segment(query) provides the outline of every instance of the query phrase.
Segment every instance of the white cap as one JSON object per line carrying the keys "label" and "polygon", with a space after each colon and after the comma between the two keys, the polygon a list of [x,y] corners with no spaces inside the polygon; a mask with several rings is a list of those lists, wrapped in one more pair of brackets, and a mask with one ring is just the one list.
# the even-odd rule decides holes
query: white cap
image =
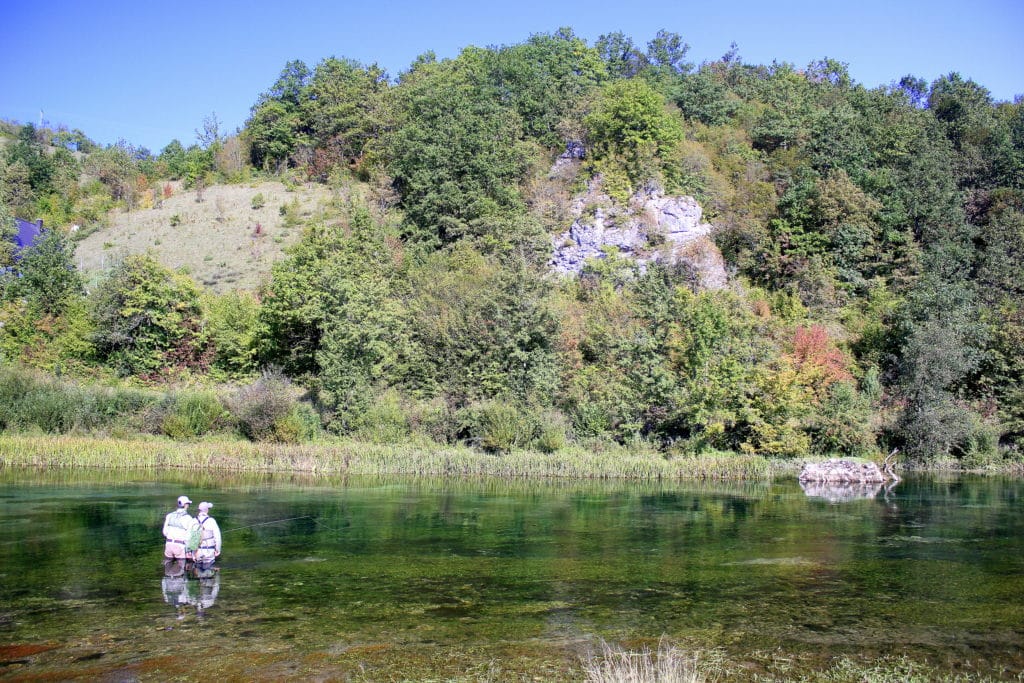
{"label": "white cap", "polygon": [[177,503],[179,507],[183,507],[193,502],[186,496],[182,495],[177,499]]}
{"label": "white cap", "polygon": [[208,510],[213,507],[213,504],[209,502],[204,501],[199,504],[198,508],[200,511],[204,511]]}

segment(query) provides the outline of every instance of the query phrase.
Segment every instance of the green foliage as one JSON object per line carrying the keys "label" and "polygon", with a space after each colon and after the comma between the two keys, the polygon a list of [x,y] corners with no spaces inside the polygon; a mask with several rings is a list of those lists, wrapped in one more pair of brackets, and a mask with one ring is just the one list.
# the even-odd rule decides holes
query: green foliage
{"label": "green foliage", "polygon": [[372,397],[362,411],[351,419],[351,432],[356,439],[375,443],[404,443],[411,437],[410,424],[401,395],[396,390],[392,389]]}
{"label": "green foliage", "polygon": [[451,250],[433,254],[409,274],[414,297],[409,303],[411,319],[409,330],[415,354],[409,359],[408,384],[418,392],[448,396],[457,404],[506,395],[525,402],[535,398],[548,401],[556,383],[553,341],[557,332],[557,323],[545,299],[550,284],[520,261],[505,265],[464,245],[457,245]]}
{"label": "green foliage", "polygon": [[8,282],[4,287],[4,297],[22,297],[41,315],[56,316],[63,312],[75,297],[79,297],[84,293],[82,281],[74,265],[73,251],[62,234],[53,230],[47,230],[28,248],[22,251],[12,273],[2,277]]}
{"label": "green foliage", "polygon": [[534,433],[534,427],[525,416],[514,404],[503,401],[489,400],[468,406],[460,412],[465,436],[469,442],[488,452],[505,453],[517,447],[524,447],[532,441]]}
{"label": "green foliage", "polygon": [[703,67],[696,73],[683,78],[671,89],[669,97],[676,105],[685,118],[711,126],[725,125],[738,106],[737,101],[731,96],[727,87],[721,80],[718,74],[709,68]]}
{"label": "green foliage", "polygon": [[491,57],[492,79],[504,99],[509,100],[521,119],[524,132],[547,148],[560,148],[567,142],[564,127],[571,126],[578,116],[577,108],[607,76],[605,67],[596,49],[588,47],[585,41],[574,35],[571,28],[562,28],[552,34],[534,34],[524,43],[500,48]]}
{"label": "green foliage", "polygon": [[387,78],[383,70],[375,64],[367,67],[348,59],[338,59],[331,57],[317,65],[301,95],[302,117],[307,123],[316,152],[311,172],[324,178],[332,166],[354,164],[360,160],[370,142],[376,139],[388,122],[385,107],[385,96],[387,92]]}
{"label": "green foliage", "polygon": [[169,409],[161,421],[160,430],[165,435],[175,439],[182,439],[200,437],[224,427],[229,416],[221,401],[213,392],[185,392],[169,396]]}
{"label": "green foliage", "polygon": [[244,292],[234,291],[219,295],[208,295],[204,297],[203,306],[205,317],[204,331],[215,353],[211,368],[229,378],[244,376],[253,372],[256,368],[257,338],[259,331],[259,319],[260,305],[254,295]]}
{"label": "green foliage", "polygon": [[258,168],[280,170],[302,141],[301,122],[298,112],[279,101],[271,100],[255,106],[253,112],[246,124],[246,136],[250,146],[252,163]]}
{"label": "green foliage", "polygon": [[300,402],[294,404],[289,412],[275,421],[273,433],[273,441],[293,444],[313,440],[318,436],[321,430],[320,417],[314,408],[308,403]]}
{"label": "green foliage", "polygon": [[84,386],[65,381],[61,381],[8,364],[0,367],[0,430],[25,431],[37,430],[50,433],[65,433],[73,431],[102,431],[107,430],[152,406],[157,399],[155,395],[133,389],[115,389],[98,386]]}
{"label": "green foliage", "polygon": [[93,342],[99,358],[123,375],[140,375],[158,373],[173,368],[203,368],[206,363],[204,355],[206,343],[202,330],[202,316],[197,286],[185,276],[176,274],[159,265],[153,257],[147,254],[127,257],[91,293],[92,315],[95,326]]}
{"label": "green foliage", "polygon": [[387,142],[387,167],[402,198],[410,238],[432,245],[446,244],[466,236],[487,234],[498,214],[513,214],[524,210],[517,188],[528,167],[529,148],[521,141],[521,123],[515,111],[504,105],[500,92],[489,80],[489,57],[486,51],[470,48],[454,60],[424,64],[405,74],[395,96],[398,121]]}
{"label": "green foliage", "polygon": [[84,170],[86,174],[95,178],[104,186],[112,199],[116,202],[122,202],[130,209],[135,208],[138,199],[136,181],[139,171],[133,154],[135,150],[125,143],[122,142],[91,153],[84,162]]}
{"label": "green foliage", "polygon": [[677,117],[667,110],[665,99],[642,79],[614,81],[605,87],[593,110],[585,119],[587,135],[595,162],[595,170],[612,175],[620,168],[629,181],[631,190],[652,179],[664,182],[673,190],[677,179],[676,169],[665,164],[683,138],[682,127]]}
{"label": "green foliage", "polygon": [[266,372],[253,383],[239,388],[227,401],[230,412],[235,418],[239,432],[248,439],[255,441],[274,441],[291,442],[302,433],[303,425],[308,425],[308,421],[296,407],[298,403],[296,394],[289,380],[276,371]]}
{"label": "green foliage", "polygon": [[322,262],[321,271],[325,283],[326,311],[322,326],[322,344],[315,357],[320,373],[321,383],[328,395],[327,402],[337,409],[335,428],[344,429],[350,418],[364,411],[373,397],[372,387],[379,384],[386,385],[401,381],[405,360],[409,353],[409,335],[406,309],[403,300],[406,290],[401,263],[396,261],[389,242],[387,229],[373,222],[366,209],[352,209],[348,234],[339,239],[334,249]]}
{"label": "green foliage", "polygon": [[599,36],[595,44],[595,48],[602,59],[610,76],[617,79],[628,79],[638,75],[647,64],[647,58],[633,42],[633,40],[621,32],[617,31]]}
{"label": "green foliage", "polygon": [[176,139],[170,142],[160,153],[157,160],[165,166],[168,177],[175,179],[180,179],[184,177],[187,171],[187,160],[186,151],[181,142]]}
{"label": "green foliage", "polygon": [[[259,410],[232,403],[248,438],[285,441],[313,438],[321,417],[286,384],[292,377],[315,396],[332,430],[372,441],[469,439],[494,452],[523,447],[555,452],[577,437],[598,444],[656,444],[671,452],[872,455],[881,439],[912,456],[984,466],[1020,451],[1024,430],[1024,313],[1020,304],[1024,242],[1024,102],[995,103],[987,89],[953,72],[929,84],[910,75],[890,87],[868,89],[854,82],[845,64],[827,57],[806,66],[742,64],[734,49],[694,71],[681,36],[662,30],[642,49],[621,32],[602,35],[592,47],[566,27],[510,46],[465,49],[455,60],[424,54],[392,85],[379,67],[332,56],[311,69],[294,60],[257,100],[241,136],[225,139],[215,118],[205,120],[198,145],[168,144],[157,157],[123,142],[101,149],[82,134],[8,124],[0,165],[0,265],[5,267],[0,317],[2,359],[60,372],[118,373],[156,382],[189,372],[242,381],[264,366],[283,369],[247,388]],[[145,257],[131,257],[103,279],[85,304],[61,228],[73,222],[95,231],[111,208],[148,208],[158,178],[176,178],[199,189],[218,178],[245,178],[247,159],[258,168],[285,172],[287,188],[309,180],[330,182],[338,198],[312,219],[293,201],[281,207],[286,226],[304,231],[256,298],[238,293],[200,297],[194,284]],[[732,276],[728,292],[696,292],[683,267],[640,266],[612,248],[577,280],[558,283],[545,276],[551,236],[570,223],[569,201],[590,177],[621,205],[649,183],[698,197]],[[77,415],[65,389],[32,394],[29,428],[61,431],[99,423]],[[182,437],[204,433],[202,410],[168,401],[162,411],[128,412],[127,420]],[[14,215],[43,219],[53,232],[16,262],[10,244]],[[585,158],[548,177],[552,157],[568,142],[584,142]]]}
{"label": "green foliage", "polygon": [[539,414],[537,433],[532,445],[543,453],[554,453],[565,448],[569,442],[569,425],[566,417],[559,411],[550,410]]}

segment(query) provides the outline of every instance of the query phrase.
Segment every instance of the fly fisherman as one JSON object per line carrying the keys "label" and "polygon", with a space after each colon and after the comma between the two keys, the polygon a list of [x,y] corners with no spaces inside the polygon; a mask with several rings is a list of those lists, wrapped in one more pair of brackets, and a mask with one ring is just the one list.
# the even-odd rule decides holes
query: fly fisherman
{"label": "fly fisherman", "polygon": [[212,503],[203,501],[198,505],[199,513],[197,517],[197,521],[200,531],[200,543],[195,555],[196,562],[207,566],[212,564],[221,552],[221,532],[215,519],[209,515],[209,510],[213,507]]}
{"label": "fly fisherman", "polygon": [[190,559],[186,548],[186,544],[192,530],[198,522],[188,513],[188,507],[192,501],[186,496],[182,495],[177,500],[177,509],[167,514],[163,528],[163,534],[166,540],[165,547],[165,558],[172,559]]}

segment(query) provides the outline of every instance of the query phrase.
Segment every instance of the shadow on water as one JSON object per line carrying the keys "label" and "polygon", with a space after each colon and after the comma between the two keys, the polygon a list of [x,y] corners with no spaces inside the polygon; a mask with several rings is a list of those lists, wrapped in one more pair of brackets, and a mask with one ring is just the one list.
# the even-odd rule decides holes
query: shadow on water
{"label": "shadow on water", "polygon": [[[0,676],[149,679],[190,676],[190,661],[229,678],[420,678],[579,679],[581,654],[599,638],[639,646],[665,636],[687,648],[710,652],[735,678],[787,664],[790,677],[844,656],[868,663],[880,657],[903,656],[949,670],[1009,679],[1024,668],[1024,518],[1019,481],[969,478],[907,480],[891,491],[802,489],[795,481],[725,484],[333,478],[256,475],[198,477],[138,472],[0,471]],[[225,551],[213,568],[163,561],[160,525],[179,494],[214,502]]]}

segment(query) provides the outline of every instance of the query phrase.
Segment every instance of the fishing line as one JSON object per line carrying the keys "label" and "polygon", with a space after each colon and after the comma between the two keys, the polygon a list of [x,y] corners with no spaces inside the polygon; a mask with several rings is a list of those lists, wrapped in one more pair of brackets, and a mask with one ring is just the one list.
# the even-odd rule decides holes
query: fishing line
{"label": "fishing line", "polygon": [[295,517],[275,520],[247,525],[224,530],[221,531],[222,535],[224,533],[256,527],[303,519],[313,519],[316,521],[312,516],[307,515]]}

